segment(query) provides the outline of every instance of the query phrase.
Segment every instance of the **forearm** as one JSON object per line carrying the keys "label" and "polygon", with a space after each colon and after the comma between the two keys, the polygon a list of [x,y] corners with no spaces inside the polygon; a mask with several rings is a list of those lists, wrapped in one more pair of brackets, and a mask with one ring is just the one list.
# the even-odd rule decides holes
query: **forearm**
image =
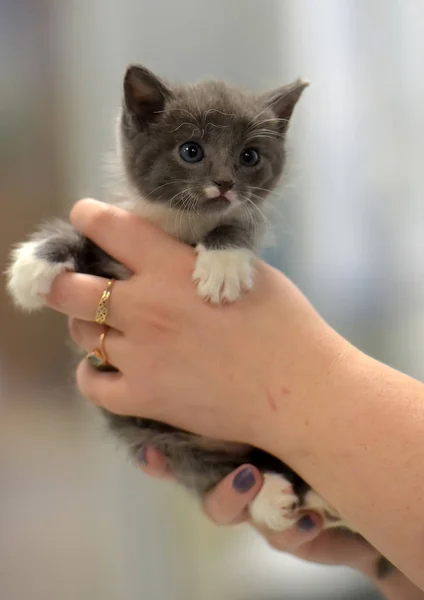
{"label": "forearm", "polygon": [[[381,593],[385,600],[424,600],[424,592],[417,587],[400,572],[394,572],[391,576],[384,580],[379,580],[372,576],[371,577],[374,585]],[[372,575],[369,573],[364,573],[367,575]]]}
{"label": "forearm", "polygon": [[[309,394],[302,394],[306,401],[296,407],[290,406],[290,413],[280,418],[290,423],[290,433],[285,423],[280,430],[281,442],[268,449],[285,460],[337,509],[341,512],[348,522],[424,590],[424,385],[367,357],[353,348],[341,353],[341,359],[319,379],[312,378]],[[281,421],[272,426],[275,433]]]}

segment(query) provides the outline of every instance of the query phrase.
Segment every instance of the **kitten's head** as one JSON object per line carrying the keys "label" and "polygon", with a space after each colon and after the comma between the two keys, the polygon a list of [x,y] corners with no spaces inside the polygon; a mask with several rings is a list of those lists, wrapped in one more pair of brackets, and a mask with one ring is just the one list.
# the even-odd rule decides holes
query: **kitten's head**
{"label": "kitten's head", "polygon": [[127,178],[141,196],[151,203],[164,203],[170,207],[200,213],[214,213],[228,210],[241,203],[259,205],[278,182],[283,170],[285,159],[284,142],[287,129],[293,110],[307,83],[300,80],[266,94],[247,94],[220,81],[208,81],[191,85],[169,86],[148,70],[139,66],[130,66],[127,71],[124,82],[124,99],[120,130],[122,158]]}

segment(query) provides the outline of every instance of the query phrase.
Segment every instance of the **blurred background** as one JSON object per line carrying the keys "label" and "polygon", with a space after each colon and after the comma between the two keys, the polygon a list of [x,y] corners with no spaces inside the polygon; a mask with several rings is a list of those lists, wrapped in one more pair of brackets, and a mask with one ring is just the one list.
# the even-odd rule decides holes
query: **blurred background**
{"label": "blurred background", "polygon": [[[364,351],[416,377],[423,379],[422,342],[424,331],[424,141],[424,3],[420,0],[157,0],[0,0],[0,256],[4,266],[10,245],[24,237],[39,221],[54,215],[64,215],[80,196],[102,197],[104,153],[114,148],[114,119],[121,96],[122,77],[127,63],[140,62],[169,79],[188,81],[212,75],[256,91],[276,86],[302,75],[313,82],[298,105],[290,132],[290,167],[273,216],[275,244],[263,255],[293,278],[330,323]],[[5,600],[93,600],[199,600],[370,600],[378,597],[361,577],[348,569],[311,566],[273,551],[244,527],[226,532],[208,523],[194,502],[173,486],[145,479],[106,435],[95,413],[74,395],[65,319],[48,312],[28,317],[13,311],[1,285],[0,296],[0,508],[0,597]]]}

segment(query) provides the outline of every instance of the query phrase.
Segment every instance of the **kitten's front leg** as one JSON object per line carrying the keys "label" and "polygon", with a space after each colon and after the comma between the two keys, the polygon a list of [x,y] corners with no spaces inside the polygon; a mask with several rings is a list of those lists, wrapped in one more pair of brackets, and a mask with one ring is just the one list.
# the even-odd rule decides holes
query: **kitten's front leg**
{"label": "kitten's front leg", "polygon": [[200,295],[205,299],[213,303],[232,302],[238,299],[243,291],[249,291],[253,286],[255,253],[253,252],[255,245],[254,231],[246,225],[234,223],[219,226],[208,234],[196,247],[197,257],[196,265],[193,277]]}
{"label": "kitten's front leg", "polygon": [[50,291],[54,279],[61,273],[65,271],[74,271],[118,279],[124,279],[130,274],[125,267],[117,263],[89,240],[78,232],[68,223],[64,221],[58,220],[46,225],[43,229],[32,235],[29,240],[20,244],[12,251],[10,263],[7,272],[7,284],[8,290],[16,305],[26,311],[33,311],[42,308],[45,304],[45,297]]}
{"label": "kitten's front leg", "polygon": [[8,290],[16,305],[27,312],[42,308],[45,304],[45,295],[49,293],[54,279],[62,272],[66,270],[76,270],[77,257],[83,242],[83,237],[64,221],[57,221],[48,225],[31,236],[28,241],[22,243],[15,247],[11,254],[11,260],[7,272],[7,284]]}

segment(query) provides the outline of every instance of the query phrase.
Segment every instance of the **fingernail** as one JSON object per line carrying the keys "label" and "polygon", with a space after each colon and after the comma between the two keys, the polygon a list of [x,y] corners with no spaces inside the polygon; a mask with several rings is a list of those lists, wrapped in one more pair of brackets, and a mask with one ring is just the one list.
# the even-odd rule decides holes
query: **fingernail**
{"label": "fingernail", "polygon": [[138,462],[142,465],[146,465],[147,463],[146,455],[146,451],[144,447],[140,447],[137,452],[137,458]]}
{"label": "fingernail", "polygon": [[307,515],[303,517],[297,522],[297,528],[302,531],[304,532],[308,532],[312,530],[316,525],[313,519],[308,515]]}
{"label": "fingernail", "polygon": [[247,467],[239,472],[235,477],[233,481],[233,487],[236,491],[240,493],[244,493],[251,489],[255,483],[255,477],[253,472],[251,468]]}

